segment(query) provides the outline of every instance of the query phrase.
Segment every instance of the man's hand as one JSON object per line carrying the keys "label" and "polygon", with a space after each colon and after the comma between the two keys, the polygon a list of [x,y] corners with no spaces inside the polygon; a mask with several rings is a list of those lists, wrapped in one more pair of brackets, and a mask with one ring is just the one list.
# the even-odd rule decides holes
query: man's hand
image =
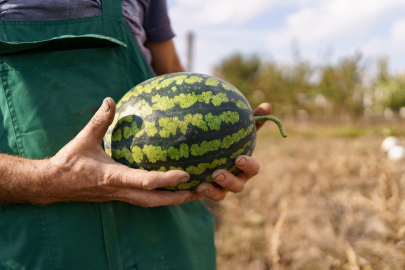
{"label": "man's hand", "polygon": [[118,163],[105,153],[101,146],[102,139],[114,117],[115,111],[115,102],[110,98],[106,98],[102,105],[85,128],[68,144],[49,160],[31,160],[0,154],[0,202],[11,203],[23,203],[48,204],[56,202],[71,201],[102,202],[114,200],[124,201],[138,206],[151,207],[170,205],[176,205],[191,201],[193,197],[192,191],[177,191],[176,192],[156,190],[156,188],[175,185],[181,182],[186,182],[190,177],[185,171],[175,170],[164,172],[151,172],[133,169]]}
{"label": "man's hand", "polygon": [[[244,186],[249,179],[258,174],[260,167],[259,163],[251,157],[243,155],[240,156],[235,159],[235,164],[241,171],[236,175],[234,175],[228,171],[223,169],[216,170],[212,175],[212,177],[216,183],[220,185],[219,187],[213,185],[209,183],[204,183],[199,185],[196,190],[197,192],[194,196],[193,200],[199,199],[203,196],[216,201],[219,201],[224,199],[228,191],[236,193],[243,191]],[[254,116],[262,116],[271,114],[271,105],[267,103],[262,103],[254,112]],[[265,122],[260,122],[255,125],[257,130],[262,127]]]}

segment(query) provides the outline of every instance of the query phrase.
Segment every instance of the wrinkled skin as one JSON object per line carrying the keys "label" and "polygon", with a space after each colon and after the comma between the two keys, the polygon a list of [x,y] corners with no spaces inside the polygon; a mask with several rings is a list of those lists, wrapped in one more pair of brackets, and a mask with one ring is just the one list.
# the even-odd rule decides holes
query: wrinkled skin
{"label": "wrinkled skin", "polygon": [[[228,192],[232,192],[237,193],[242,191],[247,181],[254,176],[259,173],[260,166],[258,161],[249,156],[243,155],[237,157],[235,161],[235,165],[241,170],[237,175],[234,175],[228,171],[223,169],[216,170],[212,175],[212,177],[219,186],[215,186],[209,183],[203,183],[198,186],[196,190],[197,192],[193,197],[194,200],[199,199],[204,196],[205,197],[217,201],[223,200]],[[257,116],[271,115],[271,105],[267,103],[264,103],[254,110],[254,115]],[[264,124],[264,122],[256,123],[256,129],[259,130]]]}

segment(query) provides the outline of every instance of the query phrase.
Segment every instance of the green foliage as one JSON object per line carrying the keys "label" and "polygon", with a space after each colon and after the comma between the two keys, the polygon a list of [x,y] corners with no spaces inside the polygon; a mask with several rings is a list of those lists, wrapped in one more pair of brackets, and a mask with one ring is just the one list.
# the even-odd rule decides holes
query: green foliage
{"label": "green foliage", "polygon": [[255,55],[251,56],[244,56],[240,54],[235,54],[223,60],[220,65],[216,66],[214,69],[214,75],[217,77],[223,78],[242,92],[246,96],[248,96],[251,90],[252,83],[254,82],[257,73],[261,64],[261,61],[259,57]]}
{"label": "green foliage", "polygon": [[311,88],[309,80],[313,72],[313,71],[308,62],[299,62],[291,66],[283,66],[273,62],[271,62],[264,65],[262,69],[258,72],[255,83],[255,89],[260,89],[264,95],[264,100],[256,100],[253,95],[248,95],[248,99],[254,107],[266,100],[271,100],[274,108],[278,108],[282,114],[289,114],[293,113],[299,109],[302,102],[300,96],[307,93]]}
{"label": "green foliage", "polygon": [[311,115],[328,115],[360,117],[366,112],[371,112],[372,115],[382,115],[384,108],[390,108],[397,113],[401,107],[405,107],[405,76],[392,76],[389,72],[387,58],[377,59],[377,73],[366,81],[365,76],[367,70],[362,55],[357,53],[341,59],[335,63],[328,63],[316,67],[307,61],[298,59],[295,63],[286,65],[281,64],[274,61],[264,61],[256,56],[245,56],[241,54],[235,54],[226,58],[215,67],[215,75],[231,83],[245,95],[253,108],[263,102],[271,102],[273,108],[279,116],[295,116],[299,110],[305,110]]}
{"label": "green foliage", "polygon": [[363,99],[362,84],[362,77],[361,75],[363,71],[361,67],[360,68],[361,55],[355,55],[353,56],[342,59],[337,65],[328,65],[321,67],[321,78],[317,86],[318,92],[324,95],[327,99],[332,100],[335,105],[335,113],[351,113],[357,115],[363,114],[362,99]]}
{"label": "green foliage", "polygon": [[401,107],[405,107],[405,78],[402,76],[398,76],[388,79],[390,80],[383,81],[377,84],[377,89],[382,92],[382,102],[384,106],[392,109],[393,111],[398,112]]}

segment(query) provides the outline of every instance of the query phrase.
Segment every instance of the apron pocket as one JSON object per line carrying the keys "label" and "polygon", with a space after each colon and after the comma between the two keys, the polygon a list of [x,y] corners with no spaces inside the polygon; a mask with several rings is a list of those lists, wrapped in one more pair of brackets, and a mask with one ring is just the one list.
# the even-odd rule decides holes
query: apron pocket
{"label": "apron pocket", "polygon": [[90,40],[89,45],[97,48],[78,48],[78,44],[75,39],[59,40],[61,46],[53,47],[57,50],[37,51],[33,49],[20,53],[1,56],[0,75],[6,105],[0,109],[9,113],[15,136],[16,147],[20,156],[31,158],[42,158],[52,156],[77,135],[80,130],[85,126],[101,104],[107,93],[113,98],[118,99],[129,89],[117,89],[117,85],[122,85],[123,71],[119,64],[119,58],[124,47],[105,39]]}

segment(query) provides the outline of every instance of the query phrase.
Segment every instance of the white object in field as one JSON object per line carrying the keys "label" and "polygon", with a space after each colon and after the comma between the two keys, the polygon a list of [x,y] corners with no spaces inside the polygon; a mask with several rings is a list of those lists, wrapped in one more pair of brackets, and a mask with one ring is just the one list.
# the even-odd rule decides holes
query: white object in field
{"label": "white object in field", "polygon": [[327,100],[325,96],[321,94],[317,94],[315,97],[315,105],[322,108],[325,108],[328,104]]}
{"label": "white object in field", "polygon": [[397,161],[403,159],[405,156],[405,147],[404,147],[400,145],[396,145],[392,147],[391,147],[388,152],[388,159],[390,160]]}
{"label": "white object in field", "polygon": [[386,120],[390,120],[393,119],[394,115],[393,111],[389,108],[386,108],[384,111],[384,116]]}
{"label": "white object in field", "polygon": [[401,118],[405,119],[405,107],[401,107],[399,111],[399,114]]}
{"label": "white object in field", "polygon": [[265,98],[265,97],[264,93],[260,90],[255,90],[252,95],[253,100],[255,100],[257,102],[262,102]]}
{"label": "white object in field", "polygon": [[302,109],[297,111],[297,117],[299,122],[302,123],[307,123],[309,120],[309,115],[307,111]]}
{"label": "white object in field", "polygon": [[385,152],[388,152],[390,148],[392,148],[394,146],[399,145],[399,141],[398,138],[392,136],[388,136],[390,137],[385,138],[382,143],[381,146],[381,150]]}

